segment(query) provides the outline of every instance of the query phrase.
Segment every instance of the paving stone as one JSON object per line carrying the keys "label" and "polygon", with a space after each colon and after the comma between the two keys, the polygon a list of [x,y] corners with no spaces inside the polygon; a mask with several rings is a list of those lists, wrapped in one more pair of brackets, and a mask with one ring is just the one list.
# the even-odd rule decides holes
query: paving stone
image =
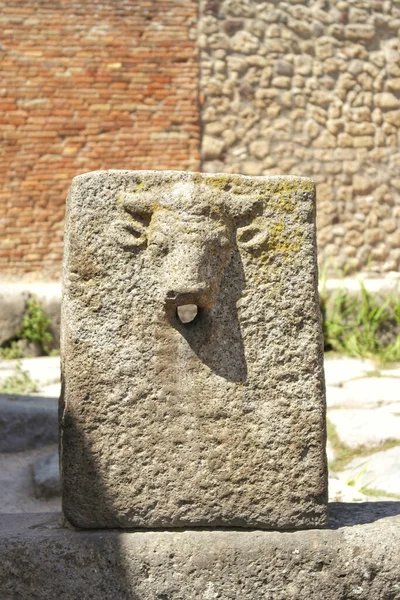
{"label": "paving stone", "polygon": [[338,358],[325,358],[324,363],[326,386],[340,386],[345,382],[356,377],[364,377],[366,372],[376,370],[376,366],[372,362],[368,360],[345,357]]}
{"label": "paving stone", "polygon": [[47,385],[40,386],[40,391],[36,393],[36,392],[31,394],[32,397],[40,396],[44,396],[47,398],[53,398],[57,399],[60,397],[61,387],[61,383],[60,382]]}
{"label": "paving stone", "polygon": [[391,376],[400,378],[400,367],[394,367],[396,368],[387,369],[383,369],[381,370],[384,375],[389,377]]}
{"label": "paving stone", "polygon": [[328,408],[339,406],[340,407],[350,407],[358,404],[360,399],[354,397],[348,390],[343,387],[327,386],[326,389],[326,400]]}
{"label": "paving stone", "polygon": [[363,457],[354,458],[341,473],[340,478],[345,481],[357,480],[357,488],[366,487],[373,488],[400,496],[400,445],[395,447]]}
{"label": "paving stone", "polygon": [[0,513],[27,513],[59,511],[61,508],[61,502],[59,497],[48,500],[38,499],[34,496],[34,489],[32,477],[32,468],[34,463],[39,460],[48,457],[49,453],[57,451],[57,446],[53,445],[30,451],[14,453],[0,453]]}
{"label": "paving stone", "polygon": [[353,399],[353,402],[356,402],[360,404],[375,404],[400,401],[400,378],[392,378],[386,377],[369,377],[361,379],[357,379],[344,383],[343,388]]}
{"label": "paving stone", "polygon": [[34,380],[38,382],[40,386],[59,381],[60,377],[60,356],[51,356],[49,357],[44,357],[28,358],[13,360],[0,361],[0,382],[6,378],[13,375],[18,364],[20,364],[23,370],[28,372],[29,376]]}
{"label": "paving stone", "polygon": [[33,466],[33,473],[34,493],[36,498],[49,498],[60,495],[60,482],[59,459],[58,450],[36,461]]}
{"label": "paving stone", "polygon": [[394,403],[400,399],[400,378],[379,377],[371,378],[367,378],[351,380],[343,383],[340,387],[330,385],[326,387],[327,407],[334,407],[349,408],[366,407],[370,406],[373,407],[379,406],[385,403]]}
{"label": "paving stone", "polygon": [[327,441],[326,450],[328,462],[331,463],[334,461],[335,457],[335,452],[333,447],[330,441],[328,439]]}
{"label": "paving stone", "polygon": [[366,502],[367,498],[365,495],[358,491],[353,487],[349,485],[343,480],[336,477],[329,477],[329,502]]}
{"label": "paving stone", "polygon": [[400,403],[395,402],[395,403],[386,404],[381,406],[380,409],[383,412],[392,413],[398,415],[400,415]]}
{"label": "paving stone", "polygon": [[339,437],[342,442],[351,447],[356,447],[362,444],[378,444],[389,439],[400,439],[400,416],[395,415],[379,409],[331,409],[328,415],[329,419],[336,428]]}

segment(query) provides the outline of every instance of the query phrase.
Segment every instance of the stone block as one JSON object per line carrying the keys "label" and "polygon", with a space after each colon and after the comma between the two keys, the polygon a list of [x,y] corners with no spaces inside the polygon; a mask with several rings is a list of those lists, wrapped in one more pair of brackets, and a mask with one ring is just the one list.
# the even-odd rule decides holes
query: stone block
{"label": "stone block", "polygon": [[61,528],[58,515],[1,515],[0,520],[0,581],[1,597],[5,600],[55,600],[68,600],[78,598],[85,600],[137,600],[162,599],[167,600],[254,599],[283,600],[377,600],[398,598],[400,590],[399,574],[400,570],[400,502],[376,502],[372,503],[334,503],[330,505],[330,529],[291,532],[235,531],[162,531],[158,532],[86,531],[79,532]]}
{"label": "stone block", "polygon": [[[75,178],[68,199],[62,319],[62,360],[64,392],[60,407],[63,508],[70,523],[81,528],[223,526],[293,529],[323,526],[326,522],[325,403],[315,247],[315,192],[312,180],[294,177],[253,177],[170,172],[110,171],[89,173]],[[198,315],[189,324],[179,320],[178,307],[194,305]]]}

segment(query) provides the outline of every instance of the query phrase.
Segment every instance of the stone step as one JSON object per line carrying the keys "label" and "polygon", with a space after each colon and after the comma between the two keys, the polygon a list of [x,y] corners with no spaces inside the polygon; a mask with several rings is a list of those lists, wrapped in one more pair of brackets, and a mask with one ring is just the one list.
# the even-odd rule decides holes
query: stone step
{"label": "stone step", "polygon": [[59,514],[0,516],[0,586],[2,598],[24,600],[35,598],[45,600],[83,598],[101,600],[149,600],[211,600],[215,598],[249,600],[268,598],[275,600],[340,600],[346,598],[376,600],[399,598],[400,544],[400,502],[379,502],[358,504],[330,504],[330,529],[300,531],[288,533],[270,531],[230,530],[139,531],[127,532],[114,530],[74,531],[61,527]]}

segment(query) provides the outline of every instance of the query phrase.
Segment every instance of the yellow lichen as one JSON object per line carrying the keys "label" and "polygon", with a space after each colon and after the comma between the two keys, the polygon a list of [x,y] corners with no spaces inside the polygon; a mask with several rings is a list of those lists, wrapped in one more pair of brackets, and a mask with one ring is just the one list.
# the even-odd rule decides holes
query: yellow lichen
{"label": "yellow lichen", "polygon": [[129,192],[129,193],[136,194],[142,191],[145,187],[145,183],[141,180],[139,179],[136,184],[136,188],[130,191]]}

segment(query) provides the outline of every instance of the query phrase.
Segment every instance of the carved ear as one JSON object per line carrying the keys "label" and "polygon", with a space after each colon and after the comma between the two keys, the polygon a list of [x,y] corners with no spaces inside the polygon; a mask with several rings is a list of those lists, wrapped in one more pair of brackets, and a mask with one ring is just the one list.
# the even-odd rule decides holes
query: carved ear
{"label": "carved ear", "polygon": [[268,231],[265,226],[264,221],[259,216],[263,211],[264,200],[258,196],[237,195],[234,202],[231,201],[227,207],[227,212],[235,222],[237,234],[237,240],[240,245],[249,250],[254,249],[254,250],[263,248],[268,243]]}
{"label": "carved ear", "polygon": [[263,209],[263,199],[259,197],[255,197],[244,195],[237,195],[233,201],[229,200],[225,202],[225,208],[226,212],[236,223],[238,227],[247,223],[261,213]]}
{"label": "carved ear", "polygon": [[252,223],[246,226],[237,229],[237,238],[239,245],[249,250],[258,250],[263,248],[268,244],[269,234],[268,230],[261,221],[255,219]]}
{"label": "carved ear", "polygon": [[154,196],[148,193],[144,192],[140,192],[136,193],[126,193],[121,195],[119,199],[125,211],[133,217],[144,217],[146,216],[151,217],[151,215],[154,211],[155,207],[155,203]]}

